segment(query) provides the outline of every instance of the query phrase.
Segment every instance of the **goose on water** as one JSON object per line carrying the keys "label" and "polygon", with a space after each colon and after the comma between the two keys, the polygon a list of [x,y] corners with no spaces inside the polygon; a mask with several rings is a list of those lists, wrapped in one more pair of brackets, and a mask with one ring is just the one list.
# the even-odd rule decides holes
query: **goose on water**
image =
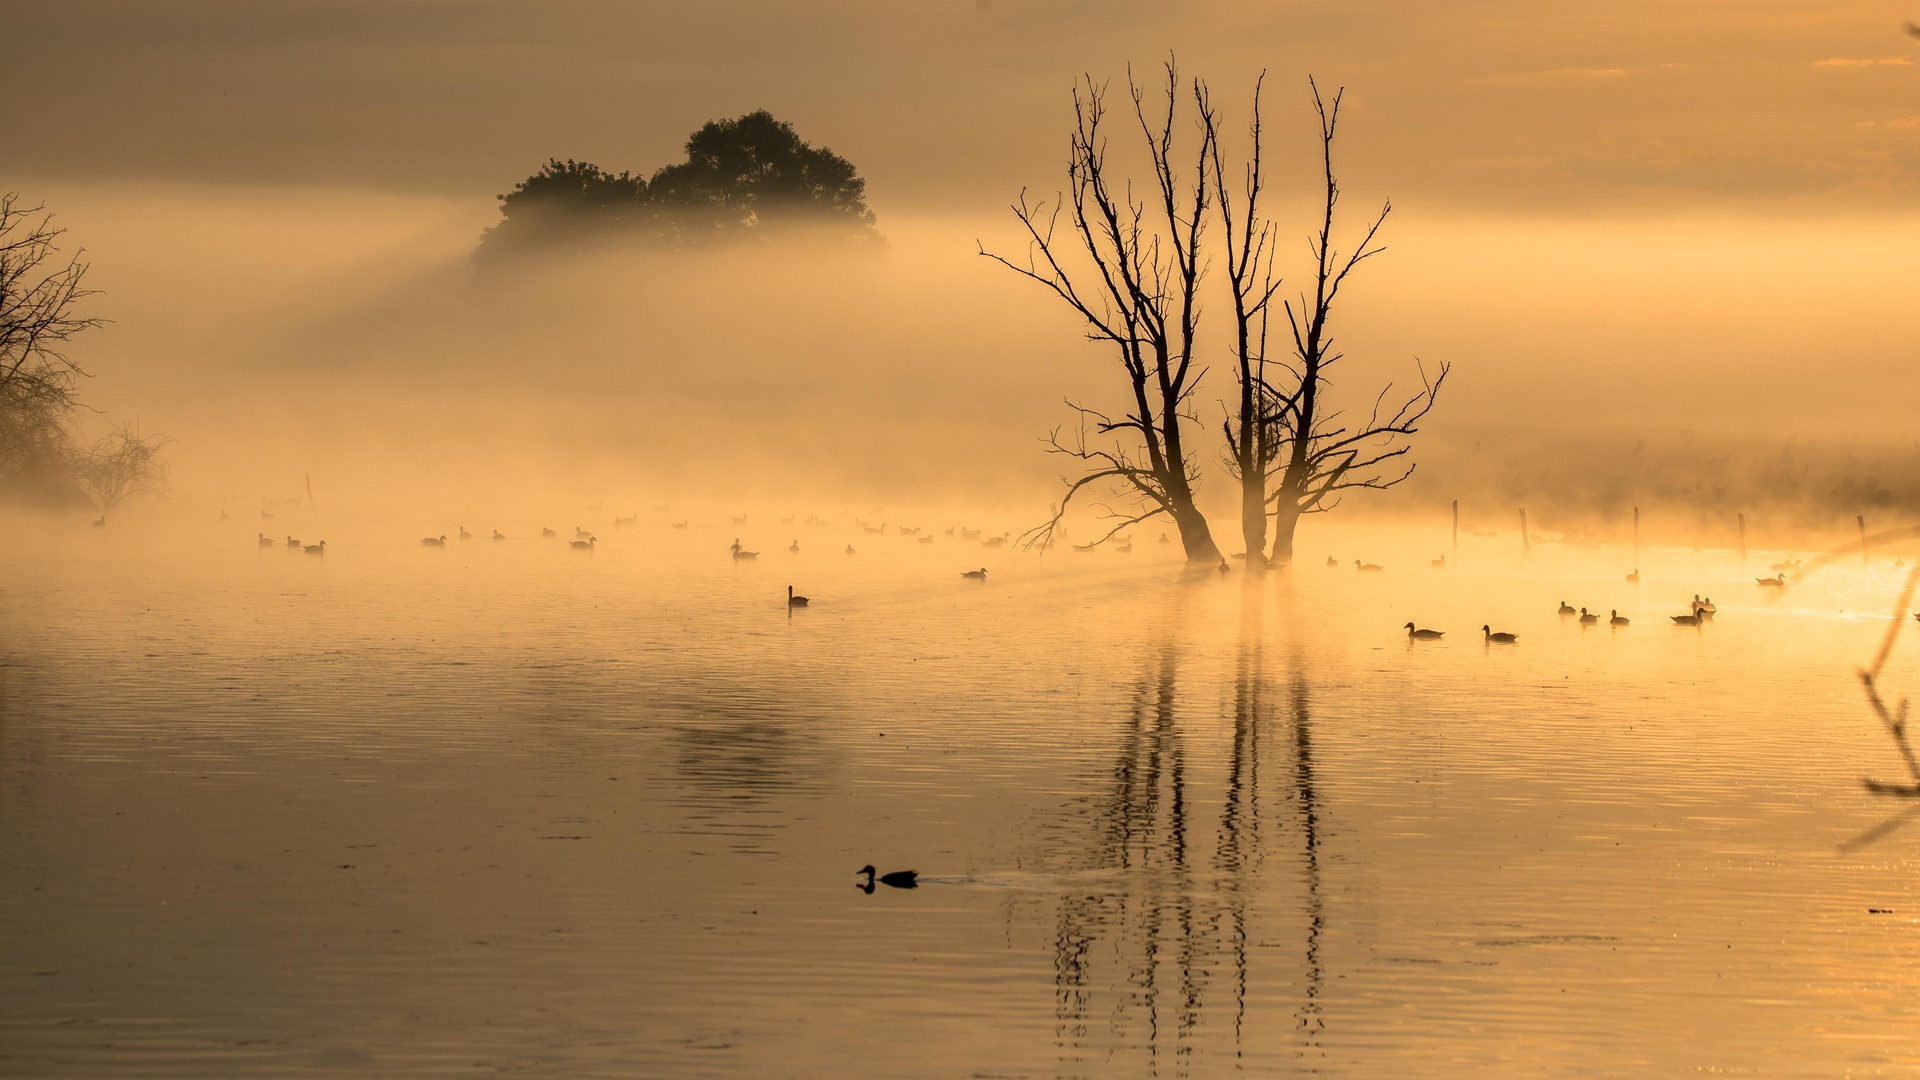
{"label": "goose on water", "polygon": [[1325,565],[1330,568],[1336,568],[1340,565],[1334,556],[1328,555]]}
{"label": "goose on water", "polygon": [[1444,636],[1444,632],[1427,629],[1416,629],[1415,624],[1409,621],[1405,627],[1411,640],[1439,640]]}
{"label": "goose on water", "polygon": [[326,541],[322,540],[316,545],[306,545],[303,549],[308,555],[324,555],[324,551],[326,546]]}
{"label": "goose on water", "polygon": [[1445,568],[1447,564],[1445,554],[1440,557],[1431,561],[1430,564],[1433,568]]}
{"label": "goose on water", "polygon": [[1611,611],[1611,617],[1609,621],[1609,625],[1616,628],[1630,625],[1630,620],[1619,615],[1616,609]]}
{"label": "goose on water", "polygon": [[576,550],[593,550],[594,546],[597,542],[597,538],[590,535],[586,540],[574,540],[569,542],[570,548]]}
{"label": "goose on water", "polygon": [[552,538],[557,535],[556,531],[543,526],[541,534],[543,538]]}
{"label": "goose on water", "polygon": [[1517,642],[1517,634],[1504,632],[1496,633],[1490,631],[1490,626],[1483,624],[1483,632],[1485,643],[1496,643],[1509,644]]}
{"label": "goose on water", "polygon": [[472,534],[461,525],[458,530],[458,537],[461,541],[465,541],[471,539]]}
{"label": "goose on water", "polygon": [[91,522],[91,527],[100,529],[104,529],[106,524],[106,519],[104,515],[103,516]]}
{"label": "goose on water", "polygon": [[789,608],[802,607],[808,606],[809,602],[809,598],[804,596],[799,596],[795,594],[793,585],[789,585],[788,590],[788,599],[787,601]]}
{"label": "goose on water", "polygon": [[1585,626],[1595,625],[1599,622],[1597,615],[1589,613],[1583,606],[1579,612],[1579,616],[1578,621],[1580,625]]}
{"label": "goose on water", "polygon": [[272,546],[275,542],[269,538],[265,537],[263,532],[257,534],[258,538],[258,546],[263,547]]}
{"label": "goose on water", "polygon": [[1557,613],[1562,616],[1568,616],[1576,614],[1576,609],[1562,600],[1559,605]]}
{"label": "goose on water", "polygon": [[[878,882],[894,888],[907,889],[917,888],[917,872],[912,870],[890,872],[877,878]],[[872,893],[876,879],[873,865],[866,865],[857,873],[865,876],[867,880],[861,887],[867,892]]]}
{"label": "goose on water", "polygon": [[301,545],[300,541],[288,535],[286,538],[286,547],[289,549],[298,549]]}
{"label": "goose on water", "polygon": [[787,550],[791,553],[798,553],[800,549],[797,539],[796,539],[791,542],[789,547]]}
{"label": "goose on water", "polygon": [[1763,587],[1772,587],[1776,588],[1783,587],[1786,583],[1786,572],[1782,571],[1776,577],[1770,578],[1760,578],[1756,579],[1757,583]]}
{"label": "goose on water", "polygon": [[496,529],[492,533],[492,541],[502,541],[508,538]]}
{"label": "goose on water", "polygon": [[1629,583],[1638,583],[1640,580],[1640,576],[1636,567],[1625,579]]}
{"label": "goose on water", "polygon": [[984,567],[974,571],[963,572],[963,578],[979,580],[984,580],[987,575],[987,571]]}
{"label": "goose on water", "polygon": [[574,539],[579,540],[587,539],[590,534],[588,531],[576,525],[574,532]]}
{"label": "goose on water", "polygon": [[1679,626],[1689,626],[1696,627],[1701,626],[1705,619],[1700,613],[1696,612],[1691,614],[1670,616],[1673,623]]}
{"label": "goose on water", "polygon": [[421,543],[425,546],[445,548],[447,540],[446,535],[442,535],[436,538],[432,537],[422,538]]}
{"label": "goose on water", "polygon": [[1378,572],[1384,569],[1382,566],[1374,564],[1365,564],[1356,558],[1355,563],[1358,570],[1364,572]]}
{"label": "goose on water", "polygon": [[758,552],[746,551],[742,547],[737,537],[731,546],[732,557],[737,560],[744,560],[757,558]]}

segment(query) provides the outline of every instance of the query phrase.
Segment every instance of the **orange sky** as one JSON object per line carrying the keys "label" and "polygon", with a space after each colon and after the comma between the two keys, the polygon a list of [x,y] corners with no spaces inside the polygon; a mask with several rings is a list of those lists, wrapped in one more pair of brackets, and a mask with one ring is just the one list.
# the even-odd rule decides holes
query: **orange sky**
{"label": "orange sky", "polygon": [[553,154],[648,171],[671,159],[688,132],[707,119],[765,106],[863,167],[879,206],[977,210],[1057,165],[1063,95],[1076,72],[1113,73],[1177,49],[1186,67],[1236,95],[1256,68],[1272,70],[1279,104],[1296,106],[1304,72],[1353,87],[1352,169],[1407,199],[1498,209],[1579,210],[1796,204],[1838,209],[1912,207],[1920,165],[1920,43],[1900,30],[1920,9],[1859,0],[1703,2],[1244,3],[1171,5],[1134,0],[949,0],[933,3],[753,1],[720,5],[432,0],[147,3],[143,0],[68,0],[12,13],[0,53],[10,106],[0,120],[8,178],[73,175],[347,183],[359,187],[493,194]]}

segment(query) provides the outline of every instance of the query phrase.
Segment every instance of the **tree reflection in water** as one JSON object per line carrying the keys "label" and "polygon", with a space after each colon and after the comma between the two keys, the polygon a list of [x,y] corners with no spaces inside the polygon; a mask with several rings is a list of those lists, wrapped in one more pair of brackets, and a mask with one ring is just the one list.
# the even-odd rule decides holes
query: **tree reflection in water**
{"label": "tree reflection in water", "polygon": [[[1092,838],[1075,868],[1101,885],[1060,896],[1055,937],[1056,1037],[1062,1077],[1105,1074],[1120,1060],[1138,1051],[1149,1075],[1213,1072],[1226,1062],[1211,1060],[1214,1053],[1231,1053],[1235,1065],[1249,1056],[1248,1038],[1278,1034],[1270,1023],[1249,1021],[1249,1001],[1272,1004],[1291,996],[1295,1046],[1265,1045],[1256,1054],[1319,1059],[1324,1030],[1320,824],[1314,773],[1310,685],[1297,662],[1290,664],[1282,695],[1265,672],[1258,589],[1250,589],[1230,694],[1218,703],[1232,724],[1222,760],[1213,761],[1204,688],[1182,699],[1177,647],[1164,644],[1138,678],[1105,791],[1089,813]],[[1298,874],[1262,875],[1271,848],[1287,843]],[[1294,926],[1297,938],[1275,925],[1263,941],[1255,937],[1262,921]],[[1255,908],[1279,897],[1286,906],[1262,920]],[[1211,1041],[1225,1028],[1230,1009],[1230,1046]]]}

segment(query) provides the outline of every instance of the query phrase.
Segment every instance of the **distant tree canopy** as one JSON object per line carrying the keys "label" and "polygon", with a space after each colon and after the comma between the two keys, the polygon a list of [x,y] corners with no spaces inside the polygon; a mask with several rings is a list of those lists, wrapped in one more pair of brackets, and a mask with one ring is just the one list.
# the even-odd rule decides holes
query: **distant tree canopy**
{"label": "distant tree canopy", "polygon": [[553,159],[500,199],[502,220],[484,233],[475,260],[487,263],[531,251],[586,241],[627,239],[665,248],[690,248],[722,239],[771,236],[790,224],[823,227],[856,242],[876,242],[875,218],[864,202],[865,182],[851,163],[828,149],[810,146],[788,125],[763,109],[732,120],[708,122],[687,140],[687,161],[662,167],[648,180],[629,172],[614,173],[587,162]]}

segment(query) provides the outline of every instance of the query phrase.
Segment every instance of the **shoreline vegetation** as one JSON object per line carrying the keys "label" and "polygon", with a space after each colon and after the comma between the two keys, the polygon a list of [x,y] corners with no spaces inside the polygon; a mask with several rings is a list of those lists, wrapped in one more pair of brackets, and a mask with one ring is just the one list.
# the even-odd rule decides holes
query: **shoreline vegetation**
{"label": "shoreline vegetation", "polygon": [[66,350],[78,335],[102,325],[105,320],[82,312],[83,302],[99,292],[84,285],[89,266],[76,253],[63,256],[60,241],[66,230],[57,226],[43,204],[24,205],[18,192],[0,194],[0,500],[51,509],[113,509],[131,494],[160,494],[165,488],[167,466],[160,452],[166,438],[142,433],[131,422],[114,422],[105,434],[90,440],[81,433],[81,415],[97,413],[80,400],[80,387],[89,374]]}

